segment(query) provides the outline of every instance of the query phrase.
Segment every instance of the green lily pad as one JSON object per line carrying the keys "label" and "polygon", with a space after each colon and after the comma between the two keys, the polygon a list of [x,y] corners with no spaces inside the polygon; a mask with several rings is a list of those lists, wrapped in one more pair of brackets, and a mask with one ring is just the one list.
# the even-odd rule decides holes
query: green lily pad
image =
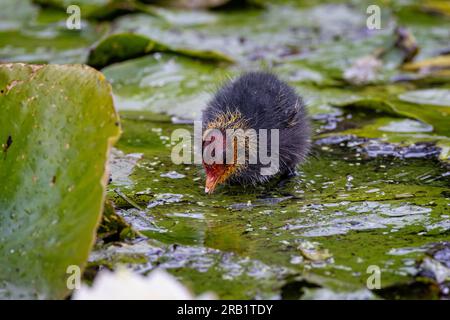
{"label": "green lily pad", "polygon": [[[82,28],[79,30],[71,30],[67,29],[66,24],[67,14],[51,10],[41,10],[31,7],[36,10],[31,12],[27,20],[21,20],[17,14],[12,14],[12,19],[17,23],[11,24],[7,22],[10,20],[5,20],[5,24],[0,23],[0,62],[55,63],[85,63],[89,52],[89,47],[103,36],[108,29],[108,24],[99,24],[82,20]],[[16,3],[16,10],[21,10],[17,5],[20,2],[14,1]],[[3,0],[0,0],[0,6],[4,5]]]}
{"label": "green lily pad", "polygon": [[116,105],[119,110],[143,110],[164,113],[186,119],[197,119],[214,91],[225,79],[230,72],[225,69],[204,61],[192,59],[174,54],[164,53],[156,53],[151,55],[115,64],[103,69],[104,74],[113,86]]}
{"label": "green lily pad", "polygon": [[[393,94],[385,93],[384,98],[382,95],[383,90],[376,92],[366,92],[362,97],[351,102],[344,102],[336,105],[341,107],[357,109],[366,109],[391,115],[413,118],[432,125],[435,133],[450,136],[450,128],[448,124],[450,120],[450,109],[442,105],[447,102],[439,99],[438,101],[430,99],[429,94],[433,92],[440,93],[445,97],[447,90],[440,90],[432,89],[434,90],[422,92],[422,91],[410,93],[402,93],[397,96]],[[406,99],[411,102],[401,101]],[[419,103],[411,103],[414,101]]]}
{"label": "green lily pad", "polygon": [[43,6],[49,6],[64,11],[71,5],[76,5],[79,7],[83,17],[95,19],[103,19],[115,16],[121,13],[127,13],[137,11],[142,11],[148,13],[153,14],[152,6],[147,6],[136,0],[98,0],[94,1],[88,0],[33,0],[34,2]]}
{"label": "green lily pad", "polygon": [[[254,9],[226,11],[218,11],[199,14],[189,15],[192,19],[185,19],[178,10],[158,10],[162,19],[143,14],[134,14],[121,17],[115,21],[114,31],[118,33],[125,32],[132,32],[143,35],[177,49],[184,48],[211,51],[217,51],[238,61],[248,63],[253,63],[263,60],[267,62],[274,61],[288,61],[304,52],[316,48],[318,40],[324,43],[332,43],[337,36],[346,39],[357,37],[360,29],[366,28],[364,11],[346,6],[338,6],[331,4],[322,4],[315,7],[292,5],[271,5],[261,9]],[[332,10],[333,16],[328,15]]]}
{"label": "green lily pad", "polygon": [[[450,231],[449,214],[450,109],[448,99],[450,21],[434,1],[402,0],[379,3],[382,10],[381,30],[368,30],[366,9],[373,1],[340,1],[250,0],[263,6],[242,6],[236,3],[218,9],[189,11],[163,7],[162,2],[130,0],[35,0],[36,6],[30,1],[0,0],[0,61],[87,62],[103,71],[112,84],[115,102],[122,115],[124,133],[110,157],[107,196],[113,203],[105,212],[94,251],[89,256],[90,267],[84,274],[84,281],[91,281],[99,267],[115,268],[122,263],[146,273],[154,266],[168,270],[196,292],[213,291],[221,298],[248,299],[273,298],[424,298],[411,282],[420,268],[417,264],[433,242],[444,240]],[[170,138],[174,129],[193,129],[183,119],[196,119],[219,84],[238,73],[256,69],[272,71],[293,86],[306,101],[314,130],[312,156],[298,170],[298,176],[253,187],[221,186],[214,195],[204,195],[204,177],[200,166],[173,163],[170,156],[173,145]],[[75,208],[80,219],[70,229],[77,232],[95,206],[85,205],[92,193],[85,192],[82,201],[64,208],[64,218]],[[50,223],[43,228],[18,235],[38,244],[57,242],[59,234],[45,230],[58,227]],[[5,136],[0,126],[0,162],[8,161],[18,141],[14,134]],[[82,30],[66,30],[68,4],[80,5],[82,17]],[[378,265],[382,272],[381,290],[367,290],[368,266]],[[36,110],[36,121],[45,122],[61,119],[65,112],[43,114]],[[21,250],[0,245],[1,265]],[[64,152],[84,155],[89,138],[87,133],[81,136],[83,148],[78,145]],[[42,282],[49,277],[46,269],[29,264],[22,267],[40,271]],[[55,260],[64,259],[75,245],[63,243],[66,252],[55,254]],[[55,134],[51,141],[57,153],[65,136]],[[91,121],[90,134],[96,133],[94,124],[101,123],[97,114]],[[23,207],[35,205],[34,197],[29,196],[27,201],[19,201]],[[51,148],[36,143],[35,154]],[[56,75],[51,84],[58,88],[63,81]],[[79,120],[75,114],[65,127]],[[6,277],[0,277],[0,293],[3,287]],[[49,196],[49,205],[53,206],[56,196]],[[34,242],[39,234],[49,239]],[[0,226],[0,244],[5,238],[3,231]],[[47,158],[58,162],[50,150]],[[46,175],[36,175],[38,185]],[[80,181],[87,179],[82,173],[76,175]],[[46,86],[36,87],[36,92],[45,91]],[[97,164],[98,158],[82,163]],[[149,239],[133,239],[136,234]],[[82,92],[78,83],[72,89]],[[40,140],[31,135],[30,143]],[[72,163],[64,167],[71,173]],[[89,189],[89,179],[82,187]]]}
{"label": "green lily pad", "polygon": [[82,270],[95,237],[95,232],[102,212],[108,175],[105,174],[107,157],[111,144],[117,140],[120,132],[118,116],[114,110],[110,86],[101,73],[83,65],[43,65],[5,64],[0,66],[0,139],[2,146],[0,161],[0,178],[2,182],[0,189],[0,263],[2,270],[0,277],[0,297],[5,298],[63,298],[70,292],[66,284],[69,274],[65,272],[70,265],[78,266]]}
{"label": "green lily pad", "polygon": [[[450,134],[449,120],[450,116],[450,109],[445,106],[447,89],[432,89],[412,91],[405,91],[405,86],[375,87],[369,88],[355,92],[355,96],[353,100],[342,101],[333,103],[334,106],[344,107],[352,112],[364,112],[357,127],[344,130],[338,133],[344,135],[355,135],[362,138],[379,139],[383,142],[399,144],[406,146],[424,142],[431,142],[440,148],[439,158],[445,162],[449,162]],[[328,133],[323,136],[333,135]]]}
{"label": "green lily pad", "polygon": [[135,58],[146,55],[153,52],[160,52],[164,51],[168,52],[172,52],[188,56],[208,60],[227,61],[231,63],[232,59],[219,52],[213,51],[203,51],[186,48],[172,48],[162,43],[153,40],[143,35],[128,33],[110,35],[99,43],[91,51],[87,63],[90,65],[99,69],[113,63]]}
{"label": "green lily pad", "polygon": [[2,9],[0,12],[0,30],[7,30],[19,28],[23,25],[32,20],[37,16],[37,9],[30,1],[24,0],[20,1],[10,0],[1,0],[0,3]]}
{"label": "green lily pad", "polygon": [[408,119],[404,119],[406,120],[398,120],[389,122],[388,124],[379,128],[380,131],[389,132],[407,133],[422,132],[429,132],[433,131],[433,127],[431,125],[425,124],[421,122]]}
{"label": "green lily pad", "polygon": [[0,31],[0,61],[11,62],[44,63],[50,62],[57,63],[84,63],[88,55],[89,51],[88,47],[100,38],[105,31],[103,27],[98,28],[88,25],[80,31],[68,30],[64,27],[58,26],[57,23],[47,26],[36,26],[27,30],[26,32],[20,30]]}
{"label": "green lily pad", "polygon": [[433,105],[437,106],[450,107],[450,89],[425,89],[423,90],[410,91],[399,95],[400,100],[417,104]]}
{"label": "green lily pad", "polygon": [[30,0],[17,1],[11,0],[0,0],[1,11],[0,16],[0,62],[53,63],[84,63],[88,55],[90,46],[101,38],[108,29],[108,24],[91,22],[82,19],[82,26],[80,30],[69,30],[66,26],[66,21],[69,15],[64,11],[59,11],[52,9],[40,10],[38,6],[32,4]]}

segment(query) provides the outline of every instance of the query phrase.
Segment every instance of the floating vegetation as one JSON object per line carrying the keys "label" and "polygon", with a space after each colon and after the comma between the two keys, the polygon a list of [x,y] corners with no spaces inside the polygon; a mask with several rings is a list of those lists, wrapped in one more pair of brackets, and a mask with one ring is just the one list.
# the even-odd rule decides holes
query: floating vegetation
{"label": "floating vegetation", "polygon": [[[352,1],[351,6],[339,1],[247,1],[245,6],[235,1],[194,1],[203,9],[188,11],[168,5],[186,6],[189,1],[85,1],[77,1],[82,13],[81,30],[68,30],[66,0],[0,0],[0,181],[0,298],[68,298],[66,265],[79,265],[86,294],[105,294],[105,288],[127,283],[140,292],[142,282],[153,286],[152,275],[190,299],[211,291],[214,297],[228,299],[441,299],[449,298],[450,166],[450,24],[447,7],[435,1],[406,0],[383,4],[383,27],[376,31],[367,29],[367,8],[373,1]],[[290,177],[279,177],[265,184],[244,186],[220,185],[214,195],[204,195],[204,173],[200,165],[172,163],[173,131],[181,128],[192,134],[194,120],[199,120],[214,91],[227,79],[251,70],[270,70],[294,88],[303,98],[312,122],[312,146],[308,159]],[[381,272],[381,288],[372,291],[366,284],[373,265]],[[118,139],[108,156],[110,145]]]}

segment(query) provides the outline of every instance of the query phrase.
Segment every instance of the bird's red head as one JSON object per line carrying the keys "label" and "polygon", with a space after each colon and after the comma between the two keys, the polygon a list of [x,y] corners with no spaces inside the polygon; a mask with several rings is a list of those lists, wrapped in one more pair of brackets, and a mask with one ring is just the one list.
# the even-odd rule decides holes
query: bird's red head
{"label": "bird's red head", "polygon": [[[238,144],[235,137],[230,137],[229,141],[227,141],[226,131],[229,129],[245,129],[246,123],[239,112],[230,113],[229,111],[216,116],[214,120],[206,124],[206,130],[203,137],[203,164],[206,174],[205,193],[213,193],[216,187],[227,180],[242,167],[237,161],[238,149]],[[213,155],[214,159],[220,159],[220,161],[205,161],[205,149],[208,149],[206,153]],[[232,149],[233,153],[232,160],[227,158],[227,148]]]}
{"label": "bird's red head", "polygon": [[[214,159],[205,162],[205,154],[204,152],[203,165],[206,174],[205,193],[213,193],[216,187],[220,184],[224,182],[237,170],[237,166],[235,161],[228,163],[226,158],[226,154],[227,142],[224,133],[220,138],[221,141],[217,141],[215,136],[211,137],[203,142],[203,151],[209,148],[206,153],[210,152]],[[219,143],[214,143],[214,147],[212,142],[217,142]],[[234,160],[236,160],[235,155]],[[215,158],[217,161],[214,161]]]}

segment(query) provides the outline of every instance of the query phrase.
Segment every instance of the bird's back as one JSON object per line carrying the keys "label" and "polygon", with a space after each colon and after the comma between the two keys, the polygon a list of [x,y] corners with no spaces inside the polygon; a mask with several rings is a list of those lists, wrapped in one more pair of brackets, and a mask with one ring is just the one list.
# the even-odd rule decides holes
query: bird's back
{"label": "bird's back", "polygon": [[207,120],[218,113],[226,110],[232,112],[239,111],[253,129],[258,129],[282,129],[295,122],[297,117],[304,111],[299,108],[304,104],[292,88],[272,74],[264,72],[249,72],[230,82],[218,91],[206,110],[204,115]]}

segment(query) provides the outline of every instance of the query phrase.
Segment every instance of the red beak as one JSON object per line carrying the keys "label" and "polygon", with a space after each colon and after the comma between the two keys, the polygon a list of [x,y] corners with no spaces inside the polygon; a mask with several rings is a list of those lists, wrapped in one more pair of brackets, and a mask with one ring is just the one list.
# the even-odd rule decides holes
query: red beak
{"label": "red beak", "polygon": [[212,194],[214,191],[218,183],[218,176],[213,175],[209,175],[207,174],[206,178],[205,189],[205,193]]}

